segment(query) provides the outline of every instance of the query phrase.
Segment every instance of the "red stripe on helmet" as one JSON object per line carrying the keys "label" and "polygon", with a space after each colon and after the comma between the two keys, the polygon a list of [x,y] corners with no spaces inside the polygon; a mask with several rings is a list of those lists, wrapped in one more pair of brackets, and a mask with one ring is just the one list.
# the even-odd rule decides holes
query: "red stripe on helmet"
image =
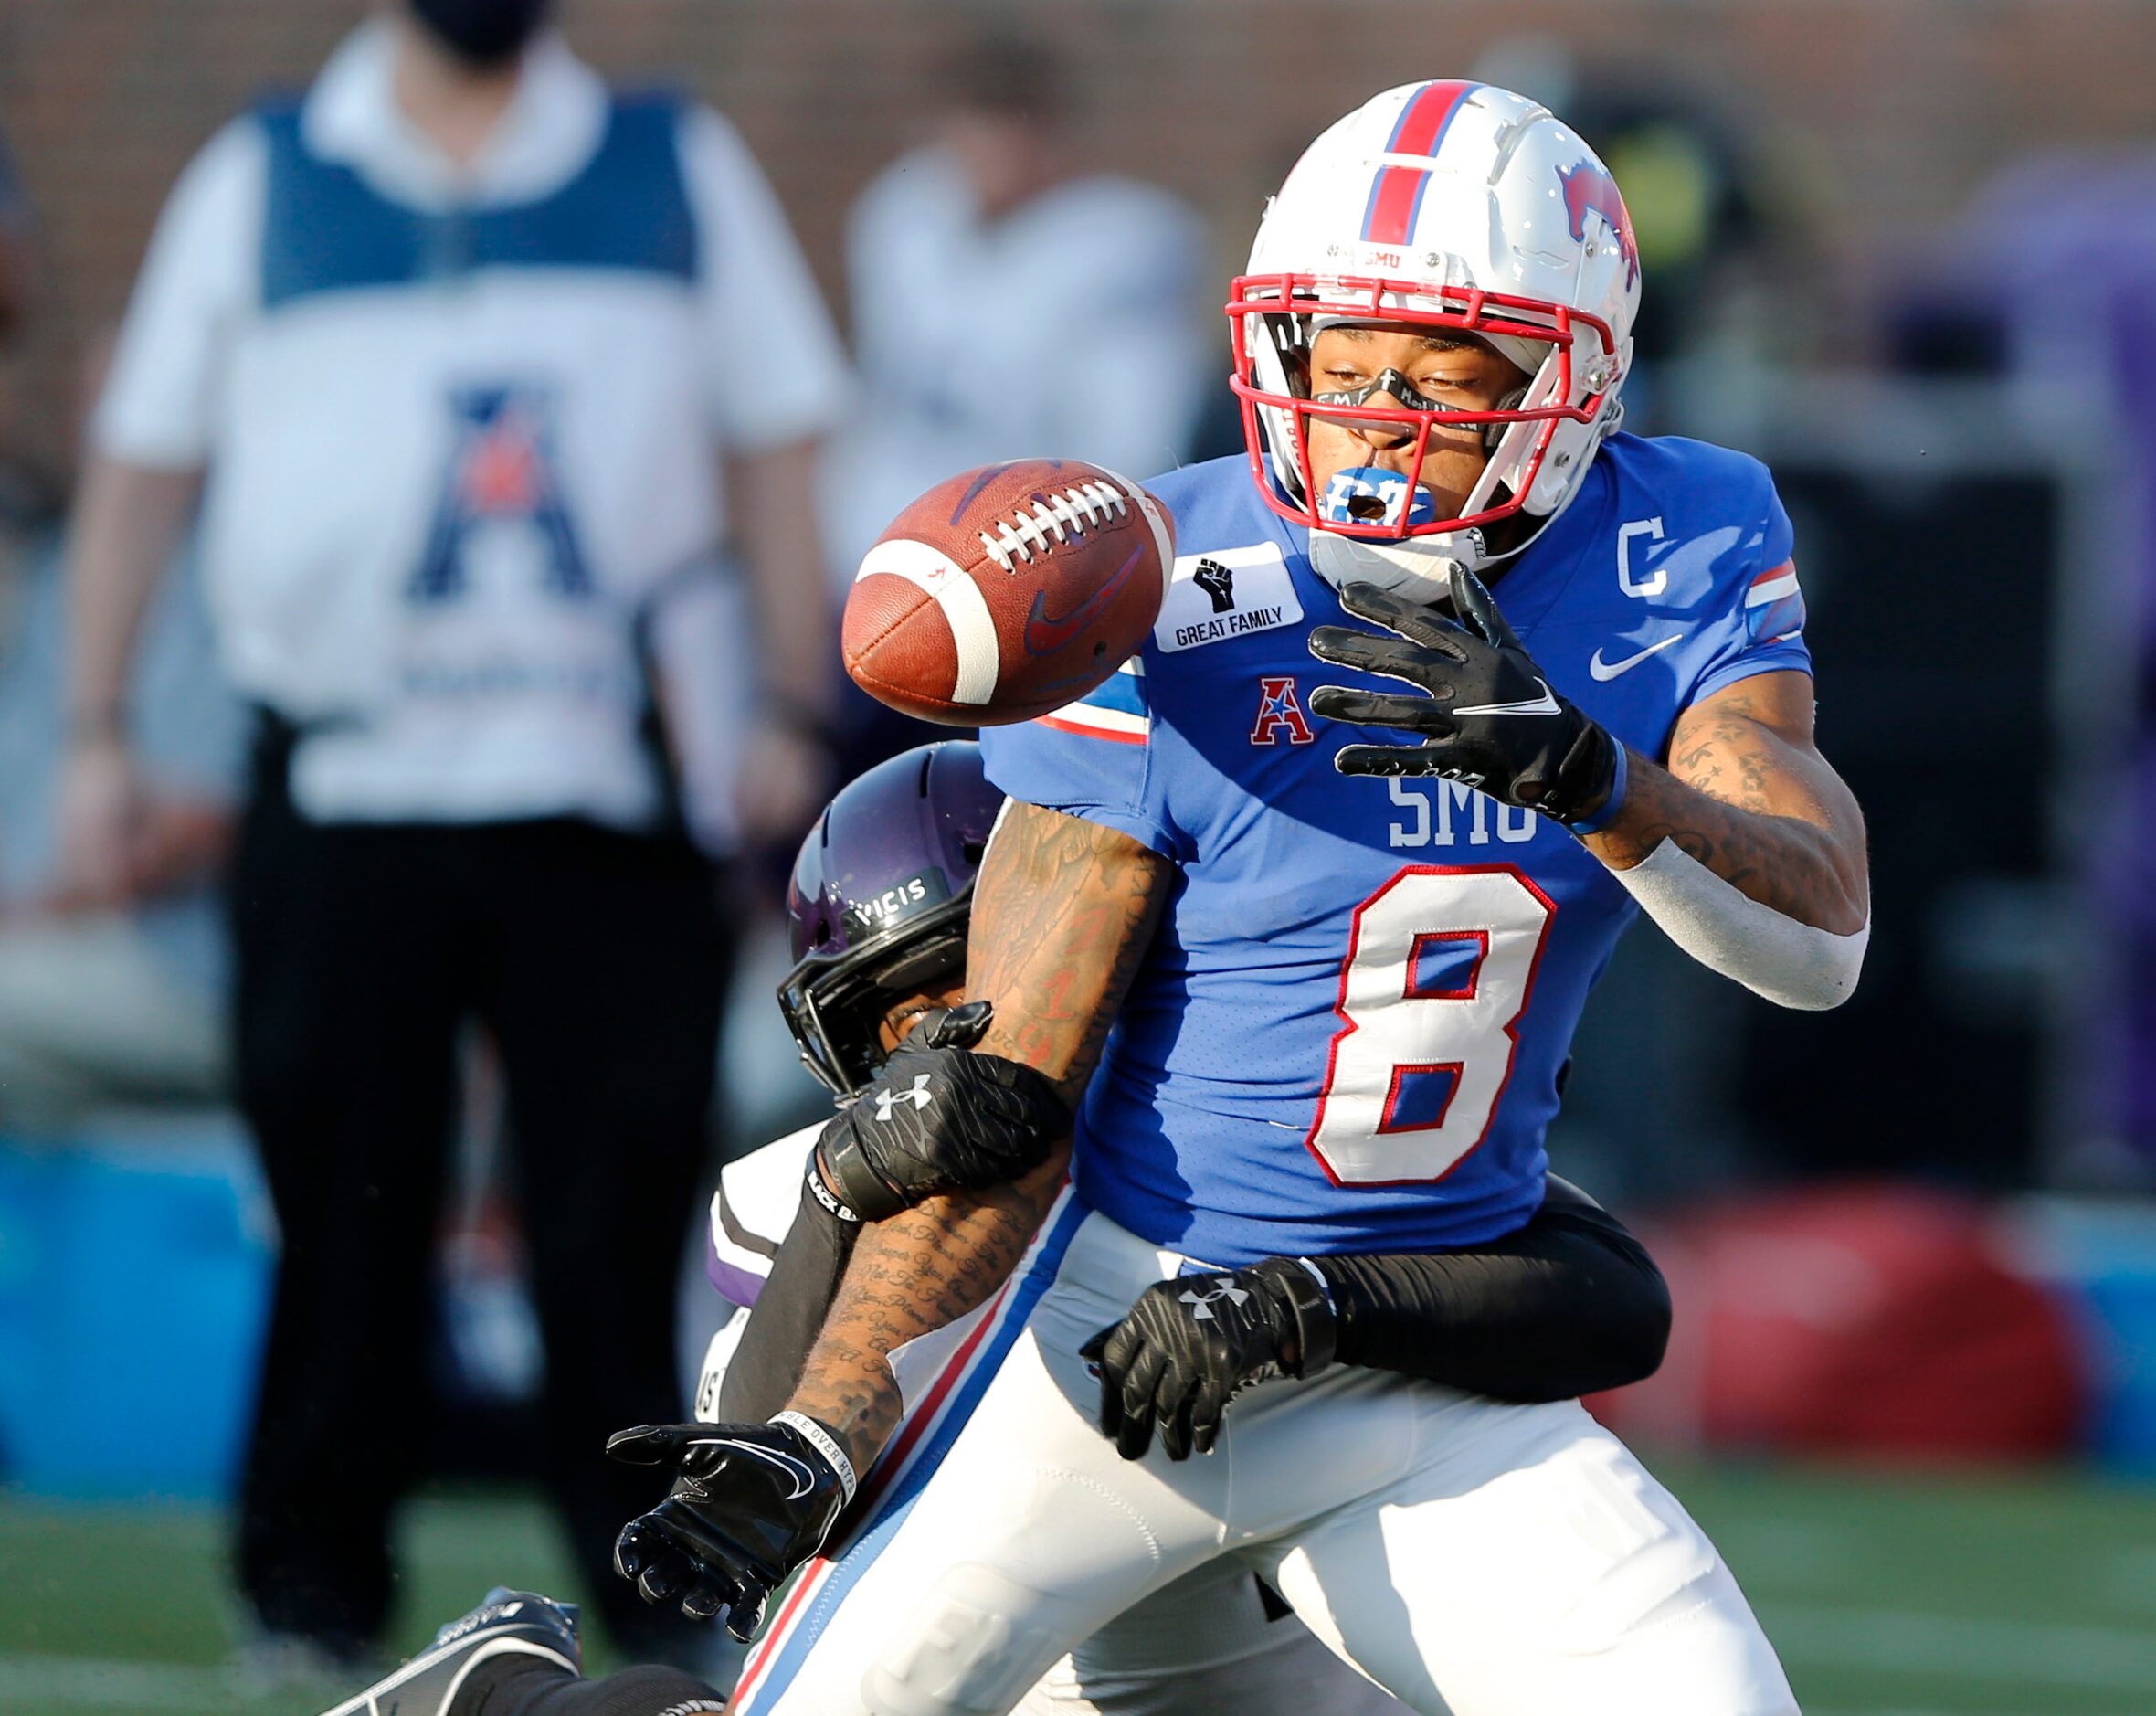
{"label": "red stripe on helmet", "polygon": [[1481,86],[1467,80],[1443,80],[1427,83],[1402,109],[1388,145],[1390,154],[1433,156],[1452,117],[1467,92]]}
{"label": "red stripe on helmet", "polygon": [[1407,242],[1422,186],[1429,175],[1425,171],[1388,165],[1379,171],[1366,215],[1362,237],[1366,241],[1397,246]]}

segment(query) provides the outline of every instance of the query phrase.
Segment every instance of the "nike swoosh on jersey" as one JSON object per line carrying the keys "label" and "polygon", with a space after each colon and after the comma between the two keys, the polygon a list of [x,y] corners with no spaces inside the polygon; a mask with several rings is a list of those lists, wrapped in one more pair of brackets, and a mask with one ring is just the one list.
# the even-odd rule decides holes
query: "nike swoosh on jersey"
{"label": "nike swoosh on jersey", "polygon": [[1685,634],[1681,632],[1663,639],[1630,656],[1613,662],[1605,662],[1602,659],[1601,647],[1597,648],[1589,664],[1591,673],[1597,682],[1605,682],[1615,678],[1649,657],[1680,641]]}
{"label": "nike swoosh on jersey", "polygon": [[792,1479],[796,1487],[785,1499],[794,1499],[808,1493],[814,1487],[815,1474],[804,1462],[780,1452],[731,1438],[708,1437],[694,1439],[688,1446],[722,1447],[756,1458],[776,1467]]}
{"label": "nike swoosh on jersey", "polygon": [[1546,681],[1537,680],[1542,687],[1542,695],[1538,699],[1470,707],[1458,707],[1449,712],[1455,715],[1533,715],[1562,714],[1562,708],[1548,687]]}
{"label": "nike swoosh on jersey", "polygon": [[1029,653],[1037,656],[1050,655],[1068,644],[1120,591],[1144,551],[1144,544],[1134,548],[1115,575],[1065,616],[1051,619],[1046,614],[1045,593],[1037,591],[1024,626],[1023,644]]}

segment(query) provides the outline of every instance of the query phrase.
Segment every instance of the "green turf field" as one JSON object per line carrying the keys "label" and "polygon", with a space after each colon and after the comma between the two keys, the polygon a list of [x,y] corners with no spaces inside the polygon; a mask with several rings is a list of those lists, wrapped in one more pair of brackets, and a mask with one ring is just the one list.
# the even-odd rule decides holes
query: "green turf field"
{"label": "green turf field", "polygon": [[[1777,1467],[1699,1467],[1654,1461],[1718,1541],[1753,1597],[1811,1716],[1926,1716],[1932,1712],[2011,1712],[2014,1716],[2143,1716],[2156,1709],[2156,1489],[2073,1477],[1896,1478]],[[73,1508],[0,1500],[0,1711],[78,1716],[155,1711],[206,1716],[317,1711],[337,1689],[288,1688],[276,1694],[242,1683],[227,1666],[228,1613],[219,1570],[219,1521],[206,1511]],[[408,1648],[495,1582],[575,1594],[546,1519],[524,1500],[450,1497],[414,1504],[400,1644]]]}

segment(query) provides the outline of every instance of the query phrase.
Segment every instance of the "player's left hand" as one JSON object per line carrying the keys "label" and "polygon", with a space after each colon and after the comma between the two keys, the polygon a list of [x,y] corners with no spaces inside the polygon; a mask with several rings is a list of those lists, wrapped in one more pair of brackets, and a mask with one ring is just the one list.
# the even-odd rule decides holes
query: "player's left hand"
{"label": "player's left hand", "polygon": [[977,1040],[990,1016],[990,1003],[972,1001],[935,1016],[893,1053],[876,1076],[819,1134],[817,1159],[825,1185],[861,1220],[882,1220],[940,1192],[1002,1184],[1033,1170],[1070,1131],[1070,1108],[1041,1073],[1021,1063],[965,1046]]}
{"label": "player's left hand", "polygon": [[607,1454],[618,1460],[671,1470],[675,1476],[668,1497],[621,1530],[615,1550],[615,1567],[650,1604],[676,1604],[690,1619],[704,1620],[726,1610],[728,1631],[745,1643],[754,1635],[769,1593],[818,1551],[853,1488],[842,1452],[835,1457],[818,1442],[782,1416],[768,1424],[643,1425],[618,1432],[608,1440]]}
{"label": "player's left hand", "polygon": [[1324,1289],[1304,1263],[1279,1257],[1234,1272],[1178,1276],[1148,1287],[1121,1322],[1094,1335],[1080,1351],[1097,1368],[1102,1382],[1100,1425],[1126,1459],[1142,1458],[1157,1426],[1163,1450],[1172,1461],[1213,1450],[1226,1406],[1243,1387],[1274,1376],[1311,1376],[1331,1361],[1336,1341],[1333,1315]]}
{"label": "player's left hand", "polygon": [[1396,635],[1388,638],[1349,627],[1324,626],[1312,631],[1308,648],[1320,660],[1403,681],[1421,694],[1379,693],[1327,685],[1311,694],[1310,710],[1326,719],[1422,734],[1420,745],[1350,745],[1337,754],[1336,768],[1349,775],[1442,775],[1568,824],[1591,819],[1608,800],[1616,777],[1616,745],[1608,733],[1570,702],[1556,694],[1474,573],[1455,563],[1449,580],[1456,621],[1371,583],[1351,582],[1338,592],[1344,609]]}

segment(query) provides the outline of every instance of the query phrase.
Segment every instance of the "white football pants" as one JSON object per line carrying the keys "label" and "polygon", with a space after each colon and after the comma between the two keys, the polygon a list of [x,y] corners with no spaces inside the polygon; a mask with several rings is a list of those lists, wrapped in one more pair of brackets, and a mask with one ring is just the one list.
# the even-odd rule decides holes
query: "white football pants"
{"label": "white football pants", "polygon": [[1197,1569],[1223,1559],[1263,1573],[1324,1644],[1424,1716],[1791,1716],[1797,1708],[1774,1655],[1716,1550],[1667,1491],[1575,1404],[1513,1407],[1379,1372],[1339,1367],[1311,1382],[1264,1383],[1236,1400],[1213,1456],[1124,1462],[1092,1422],[1098,1388],[1077,1349],[1188,1260],[1140,1240],[1064,1194],[1008,1286],[950,1350],[870,1478],[837,1559],[815,1562],[791,1590],[736,1690],[733,1716],[999,1716],[1017,1708],[1060,1658],[1129,1607]]}
{"label": "white football pants", "polygon": [[1055,1664],[1018,1706],[1018,1716],[1402,1716],[1405,1708],[1333,1654],[1293,1615],[1268,1614],[1252,1571],[1235,1559],[1222,1556],[1174,1581],[1106,1624]]}

